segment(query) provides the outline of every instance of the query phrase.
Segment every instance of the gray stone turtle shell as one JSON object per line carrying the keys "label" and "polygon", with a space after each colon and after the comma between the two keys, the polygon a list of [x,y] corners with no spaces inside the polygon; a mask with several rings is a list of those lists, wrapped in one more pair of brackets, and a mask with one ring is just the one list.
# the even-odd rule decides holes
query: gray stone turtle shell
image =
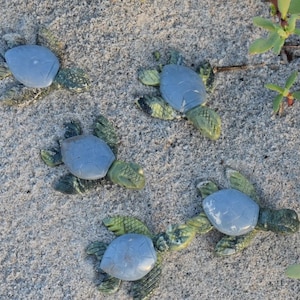
{"label": "gray stone turtle shell", "polygon": [[51,85],[58,71],[60,66],[58,58],[47,48],[42,46],[34,45],[23,45],[12,48],[5,53],[5,59],[9,68],[13,75],[17,80],[23,84],[28,87],[35,88],[43,88],[47,87]]}
{"label": "gray stone turtle shell", "polygon": [[82,179],[94,180],[96,179],[103,178],[107,173],[111,165],[115,160],[115,156],[109,146],[102,140],[92,135],[80,135],[78,136],[72,137],[62,141],[61,146],[62,160],[65,164],[69,171],[74,175]]}
{"label": "gray stone turtle shell", "polygon": [[253,230],[256,226],[259,214],[259,208],[258,204],[245,194],[235,189],[223,189],[212,194],[205,198],[203,202],[203,208],[210,222],[222,233],[233,236],[237,236],[245,234]]}
{"label": "gray stone turtle shell", "polygon": [[184,113],[188,111],[197,106],[201,105],[205,103],[206,97],[206,92],[205,87],[201,78],[197,73],[190,69],[184,66],[171,64],[163,67],[160,79],[160,90],[161,94],[165,101],[169,104],[175,109],[179,111]]}
{"label": "gray stone turtle shell", "polygon": [[131,281],[139,280],[150,272],[156,263],[157,257],[152,241],[149,237],[139,234],[125,234],[113,240],[106,250],[100,264],[100,268],[107,273],[112,276],[122,280]]}

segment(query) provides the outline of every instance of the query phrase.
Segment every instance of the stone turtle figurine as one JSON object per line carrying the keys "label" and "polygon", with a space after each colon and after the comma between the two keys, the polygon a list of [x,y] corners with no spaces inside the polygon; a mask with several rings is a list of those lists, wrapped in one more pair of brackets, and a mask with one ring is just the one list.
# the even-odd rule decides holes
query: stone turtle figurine
{"label": "stone turtle figurine", "polygon": [[166,120],[171,120],[177,117],[177,111],[185,114],[188,120],[205,136],[212,140],[217,140],[221,132],[221,120],[218,114],[213,110],[206,106],[206,88],[211,91],[214,76],[212,68],[208,62],[204,62],[200,68],[199,74],[189,68],[182,65],[183,59],[180,53],[176,51],[172,51],[170,60],[167,65],[163,66],[161,70],[154,69],[150,70],[140,70],[138,76],[139,79],[143,84],[153,86],[160,86],[160,90],[161,96],[146,96],[142,97],[137,101],[137,105],[146,113],[154,117]]}
{"label": "stone turtle figurine", "polygon": [[187,221],[187,225],[190,226],[192,234],[196,233],[203,234],[214,228],[227,235],[217,243],[215,251],[219,255],[226,256],[238,253],[248,246],[257,233],[261,230],[266,231],[271,231],[283,234],[290,234],[299,231],[299,221],[297,213],[293,210],[289,209],[283,209],[275,210],[261,207],[259,200],[254,187],[245,177],[235,170],[228,169],[226,173],[232,188],[218,191],[217,185],[210,181],[206,181],[199,183],[198,188],[203,199],[203,207],[204,211],[197,216]]}
{"label": "stone turtle figurine", "polygon": [[134,217],[122,216],[107,218],[103,220],[104,225],[118,237],[109,245],[103,242],[93,242],[87,247],[86,252],[89,255],[95,255],[97,262],[96,270],[104,277],[97,289],[106,294],[111,294],[116,292],[119,288],[122,280],[132,281],[132,287],[131,292],[134,299],[138,300],[147,299],[158,285],[161,272],[162,252],[169,250],[176,251],[185,248],[191,241],[192,237],[186,234],[185,228],[178,226],[175,232],[168,231],[156,235],[152,234],[146,225],[142,222]]}
{"label": "stone turtle figurine", "polygon": [[37,36],[37,45],[27,45],[25,39],[18,34],[7,34],[2,37],[6,44],[6,49],[0,49],[1,55],[6,63],[0,64],[0,80],[12,75],[16,80],[13,85],[8,88],[0,98],[0,102],[10,105],[15,105],[20,104],[28,100],[33,100],[41,98],[45,96],[55,89],[64,88],[74,92],[83,92],[89,89],[90,84],[88,76],[82,69],[76,68],[61,68],[61,63],[63,60],[63,53],[64,45],[56,39],[52,33],[44,27],[40,27]]}
{"label": "stone turtle figurine", "polygon": [[142,189],[145,184],[145,179],[142,168],[138,164],[130,162],[128,163],[120,160],[116,160],[118,139],[113,126],[104,116],[100,115],[95,121],[94,135],[82,135],[81,127],[79,123],[74,121],[65,124],[66,129],[65,138],[60,144],[60,149],[55,148],[50,150],[41,150],[41,158],[47,165],[53,167],[58,165],[64,163],[71,173],[64,176],[56,183],[54,188],[59,191],[64,193],[71,194],[82,193],[98,184],[98,180],[106,176],[111,181],[124,187],[131,189]]}
{"label": "stone turtle figurine", "polygon": [[167,231],[159,236],[156,242],[156,247],[161,250],[165,250],[171,247],[176,243],[178,235],[181,235],[180,242],[184,238],[186,247],[197,234],[204,234],[215,228],[226,235],[217,244],[215,250],[217,255],[224,256],[232,255],[241,251],[248,246],[257,233],[261,230],[266,231],[271,231],[283,234],[291,234],[297,232],[300,224],[297,213],[293,210],[289,209],[285,209],[275,210],[261,207],[254,187],[245,177],[235,170],[228,169],[226,173],[230,182],[231,188],[218,191],[218,187],[212,181],[206,181],[199,183],[198,188],[204,201],[203,206],[204,211],[192,218],[187,220],[185,224],[170,226]]}

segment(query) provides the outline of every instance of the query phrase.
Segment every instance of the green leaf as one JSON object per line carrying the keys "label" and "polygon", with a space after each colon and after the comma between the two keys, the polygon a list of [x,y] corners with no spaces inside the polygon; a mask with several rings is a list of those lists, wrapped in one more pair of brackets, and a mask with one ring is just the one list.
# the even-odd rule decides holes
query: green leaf
{"label": "green leaf", "polygon": [[271,49],[280,38],[280,36],[275,32],[273,33],[269,34],[268,38],[266,39],[261,38],[256,40],[250,45],[249,49],[249,53],[252,54],[259,54],[267,51]]}
{"label": "green leaf", "polygon": [[300,91],[296,91],[292,93],[292,95],[295,99],[300,100]]}
{"label": "green leaf", "polygon": [[274,32],[276,29],[276,27],[273,22],[267,19],[260,17],[254,17],[253,20],[254,25],[258,26],[259,27],[263,28],[269,31]]}
{"label": "green leaf", "polygon": [[300,35],[300,28],[295,28],[294,30],[294,34],[299,35]]}
{"label": "green leaf", "polygon": [[286,20],[288,10],[289,10],[291,0],[278,0],[278,8],[281,14],[281,18],[284,20]]}
{"label": "green leaf", "polygon": [[289,7],[289,13],[292,14],[300,14],[300,1],[298,0],[292,0]]}
{"label": "green leaf", "polygon": [[278,37],[280,38],[276,40],[274,44],[273,51],[276,55],[279,55],[283,45],[284,45],[285,39],[284,37]]}
{"label": "green leaf", "polygon": [[299,17],[295,14],[291,15],[288,21],[288,25],[286,29],[287,32],[290,33],[294,33],[296,26],[297,17]]}
{"label": "green leaf", "polygon": [[269,84],[265,84],[265,85],[264,87],[277,92],[280,94],[283,94],[284,90],[285,89],[275,84],[271,84],[271,83]]}
{"label": "green leaf", "polygon": [[286,89],[290,89],[292,85],[293,85],[297,78],[298,74],[297,70],[296,72],[295,70],[288,78],[286,82],[285,87]]}
{"label": "green leaf", "polygon": [[292,264],[294,265],[290,265],[286,270],[285,273],[287,277],[294,279],[300,279],[300,264]]}
{"label": "green leaf", "polygon": [[277,95],[273,101],[273,109],[274,113],[277,113],[279,111],[280,107],[281,104],[283,99],[283,95],[279,94],[281,95]]}

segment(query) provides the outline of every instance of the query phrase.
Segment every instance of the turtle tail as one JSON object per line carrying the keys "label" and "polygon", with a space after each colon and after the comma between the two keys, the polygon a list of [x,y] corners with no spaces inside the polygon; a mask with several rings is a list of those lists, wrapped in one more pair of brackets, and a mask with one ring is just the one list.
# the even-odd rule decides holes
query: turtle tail
{"label": "turtle tail", "polygon": [[216,140],[220,137],[221,129],[221,120],[219,115],[213,110],[205,106],[198,106],[194,108],[185,113],[189,121],[205,136],[212,140]]}

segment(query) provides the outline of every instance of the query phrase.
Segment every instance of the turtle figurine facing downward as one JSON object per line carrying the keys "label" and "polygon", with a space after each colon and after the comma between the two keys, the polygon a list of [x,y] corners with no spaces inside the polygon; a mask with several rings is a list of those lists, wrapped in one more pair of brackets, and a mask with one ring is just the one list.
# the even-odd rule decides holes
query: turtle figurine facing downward
{"label": "turtle figurine facing downward", "polygon": [[100,181],[96,180],[106,176],[110,181],[130,189],[142,189],[145,184],[145,179],[142,168],[138,164],[131,162],[128,163],[120,160],[116,160],[118,139],[116,134],[112,125],[104,116],[100,115],[95,121],[94,135],[82,135],[81,127],[79,123],[74,121],[65,124],[66,129],[65,138],[60,144],[60,149],[41,150],[41,158],[47,165],[52,167],[64,163],[71,173],[64,176],[55,184],[55,189],[61,192],[69,194],[83,193],[88,189],[93,187]]}
{"label": "turtle figurine facing downward", "polygon": [[176,251],[185,248],[191,241],[191,235],[186,236],[185,228],[177,227],[176,232],[166,232],[156,235],[152,234],[146,225],[139,220],[133,217],[123,216],[118,216],[114,217],[103,219],[104,225],[118,237],[109,245],[103,242],[94,242],[90,244],[86,250],[88,255],[95,255],[97,262],[97,266],[96,270],[103,275],[103,279],[98,288],[99,291],[108,294],[114,293],[118,290],[122,280],[132,281],[132,289],[133,299],[140,300],[148,298],[149,296],[158,285],[161,273],[162,252],[169,250]]}
{"label": "turtle figurine facing downward", "polygon": [[185,114],[189,121],[205,136],[212,140],[218,140],[221,130],[221,120],[218,114],[213,109],[206,107],[206,88],[211,90],[214,76],[212,68],[208,62],[204,62],[201,66],[198,74],[191,69],[182,65],[183,59],[180,53],[176,51],[172,51],[169,63],[162,68],[161,72],[156,69],[148,70],[140,70],[138,75],[139,79],[143,84],[151,86],[160,86],[160,90],[161,96],[146,96],[142,97],[137,101],[137,105],[146,113],[154,117],[166,120],[173,120],[177,115],[177,111]]}
{"label": "turtle figurine facing downward", "polygon": [[195,225],[198,221],[197,229],[197,233],[205,233],[214,228],[227,235],[216,244],[216,254],[223,256],[232,255],[242,250],[249,245],[253,238],[260,230],[267,231],[271,231],[283,234],[290,234],[299,231],[299,221],[297,213],[293,210],[289,209],[281,209],[277,210],[261,207],[259,200],[254,187],[245,177],[235,170],[228,169],[226,173],[232,188],[219,190],[213,182],[207,181],[199,183],[198,187],[203,199],[203,207],[204,211],[194,218],[186,222]]}
{"label": "turtle figurine facing downward", "polygon": [[27,45],[25,39],[18,34],[7,34],[2,37],[6,44],[6,49],[2,49],[0,56],[3,56],[5,63],[0,64],[0,80],[12,75],[16,80],[14,84],[8,88],[0,98],[0,102],[10,105],[20,104],[28,100],[32,100],[41,98],[48,94],[53,90],[63,88],[76,92],[83,92],[89,89],[89,79],[87,75],[82,69],[76,68],[61,68],[60,63],[62,60],[64,46],[61,42],[57,41],[53,34],[45,27],[41,27],[38,32],[37,37],[37,45]]}

